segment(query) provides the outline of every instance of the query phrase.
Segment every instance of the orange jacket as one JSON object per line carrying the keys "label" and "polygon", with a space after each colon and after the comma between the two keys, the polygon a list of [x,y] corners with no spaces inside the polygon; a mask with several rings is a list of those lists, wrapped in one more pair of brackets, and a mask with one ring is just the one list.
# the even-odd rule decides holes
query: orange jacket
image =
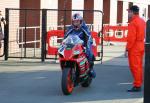
{"label": "orange jacket", "polygon": [[136,52],[145,50],[144,49],[144,44],[145,32],[146,24],[144,20],[137,15],[133,16],[128,26],[128,31],[127,40],[127,44],[126,49],[129,51]]}

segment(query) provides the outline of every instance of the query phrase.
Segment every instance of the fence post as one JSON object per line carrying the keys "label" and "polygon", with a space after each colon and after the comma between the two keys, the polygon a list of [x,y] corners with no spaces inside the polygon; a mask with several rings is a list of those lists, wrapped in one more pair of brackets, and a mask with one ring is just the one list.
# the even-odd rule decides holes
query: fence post
{"label": "fence post", "polygon": [[42,9],[42,35],[41,44],[42,42],[41,47],[42,45],[41,50],[41,61],[44,62],[46,57],[46,43],[47,29],[47,10],[46,9]]}
{"label": "fence post", "polygon": [[102,28],[101,31],[101,35],[98,36],[101,37],[101,63],[102,65],[103,57],[103,46],[104,34],[103,35],[104,31],[104,24],[103,26],[104,22],[104,13],[102,11],[102,26],[101,24]]}
{"label": "fence post", "polygon": [[147,22],[147,23],[146,27],[147,25],[146,30],[146,36],[145,51],[145,70],[144,85],[144,103],[150,103],[150,97],[149,99],[150,93],[150,18]]}
{"label": "fence post", "polygon": [[9,9],[7,7],[5,10],[5,17],[6,23],[4,27],[4,50],[5,60],[8,60],[8,49],[9,51],[8,47],[9,48],[8,44],[9,40]]}

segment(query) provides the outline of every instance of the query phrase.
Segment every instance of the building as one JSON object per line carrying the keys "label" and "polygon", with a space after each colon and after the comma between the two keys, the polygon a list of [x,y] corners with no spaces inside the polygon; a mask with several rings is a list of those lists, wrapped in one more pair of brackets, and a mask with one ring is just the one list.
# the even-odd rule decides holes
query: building
{"label": "building", "polygon": [[[114,25],[121,24],[126,24],[128,20],[128,14],[127,10],[130,6],[134,5],[138,5],[140,8],[140,16],[144,18],[146,21],[150,16],[150,0],[139,0],[1,0],[0,3],[0,9],[2,12],[4,16],[5,14],[5,8],[17,8],[24,9],[28,8],[35,9],[60,9],[58,10],[67,9],[69,10],[73,9],[92,10],[99,10],[103,11],[104,15],[103,23],[106,24]],[[25,24],[28,27],[32,27],[32,31],[31,28],[27,32],[27,37],[26,39],[30,41],[40,40],[41,34],[40,35],[41,16],[41,12],[39,11],[33,12],[29,12],[27,13],[27,17],[24,16],[26,12],[22,11],[17,11],[13,10],[9,12],[11,17],[10,18],[9,32],[11,33],[10,37],[12,41],[15,41],[17,37],[17,42],[23,42],[24,28]],[[57,28],[62,25],[62,19],[64,16],[64,12],[62,11],[54,11],[52,12],[47,12],[47,28],[59,29]],[[100,31],[101,26],[102,16],[98,15],[94,12],[88,12],[90,13],[83,12],[83,16],[87,24],[94,25],[94,30],[96,31]],[[66,18],[66,23],[68,26],[71,22],[71,16],[73,12],[67,12],[66,14],[67,20]],[[35,47],[39,47],[39,43],[34,43],[36,44],[30,43],[32,44],[28,44],[29,47],[34,45]],[[12,45],[17,45],[16,42],[12,43],[10,44]],[[19,47],[24,46],[23,44],[20,44]],[[37,38],[35,40],[35,34]]]}
{"label": "building", "polygon": [[[65,5],[67,9],[87,9],[98,10],[102,10],[104,13],[104,22],[105,24],[109,24],[126,23],[127,21],[127,14],[126,9],[127,9],[132,5],[138,5],[140,8],[140,15],[145,17],[145,19],[148,19],[148,16],[150,16],[150,0],[142,0],[142,3],[141,0],[1,0],[0,3],[0,10],[4,13],[5,8],[33,8],[40,9],[44,8],[49,9],[64,9]],[[59,16],[62,13],[58,13]],[[72,14],[67,14],[70,15]],[[58,18],[59,20],[59,17]]]}
{"label": "building", "polygon": [[[104,23],[107,24],[125,23],[127,22],[127,14],[126,9],[127,9],[132,5],[138,5],[140,8],[140,15],[145,17],[147,20],[149,15],[150,17],[150,0],[142,0],[142,3],[141,0],[1,0],[0,3],[0,10],[4,13],[5,8],[33,8],[40,9],[44,8],[49,9],[64,9],[64,7],[65,5],[67,9],[87,9],[98,10],[102,10],[104,13]],[[67,3],[66,4],[66,5],[63,4]]]}

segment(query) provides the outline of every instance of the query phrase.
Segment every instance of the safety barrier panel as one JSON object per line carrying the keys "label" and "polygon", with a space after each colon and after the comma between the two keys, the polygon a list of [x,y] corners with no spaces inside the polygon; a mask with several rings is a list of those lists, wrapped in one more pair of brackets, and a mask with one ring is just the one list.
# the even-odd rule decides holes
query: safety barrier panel
{"label": "safety barrier panel", "polygon": [[50,55],[57,55],[58,47],[61,40],[62,38],[63,40],[64,34],[64,30],[50,30],[52,31],[48,31],[47,36],[47,43],[48,47],[47,54]]}
{"label": "safety barrier panel", "polygon": [[[63,39],[64,35],[64,30],[50,30],[52,31],[48,31],[47,36],[47,47],[48,45],[47,54],[50,55],[57,55],[58,48]],[[98,46],[101,42],[101,40],[99,36],[98,38],[98,33],[96,32],[91,32],[91,33],[93,40],[93,44],[94,44],[92,48],[93,52],[95,56],[99,56],[98,47]]]}
{"label": "safety barrier panel", "polygon": [[128,28],[128,26],[114,26],[106,25],[108,26],[104,26],[103,33],[104,37],[103,35],[104,39],[104,41],[111,42],[126,42],[127,38]]}

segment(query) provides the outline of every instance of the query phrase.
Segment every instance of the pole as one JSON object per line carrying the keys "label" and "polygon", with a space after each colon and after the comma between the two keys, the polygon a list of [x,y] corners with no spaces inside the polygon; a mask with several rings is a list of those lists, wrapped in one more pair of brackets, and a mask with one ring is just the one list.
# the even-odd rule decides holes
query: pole
{"label": "pole", "polygon": [[41,44],[42,42],[41,47],[42,45],[41,50],[41,61],[44,62],[46,57],[46,42],[47,28],[47,10],[46,9],[42,9],[42,35]]}
{"label": "pole", "polygon": [[145,51],[145,68],[144,83],[144,103],[150,103],[150,18],[147,22],[147,23],[146,27],[147,25],[146,32],[146,36]]}

